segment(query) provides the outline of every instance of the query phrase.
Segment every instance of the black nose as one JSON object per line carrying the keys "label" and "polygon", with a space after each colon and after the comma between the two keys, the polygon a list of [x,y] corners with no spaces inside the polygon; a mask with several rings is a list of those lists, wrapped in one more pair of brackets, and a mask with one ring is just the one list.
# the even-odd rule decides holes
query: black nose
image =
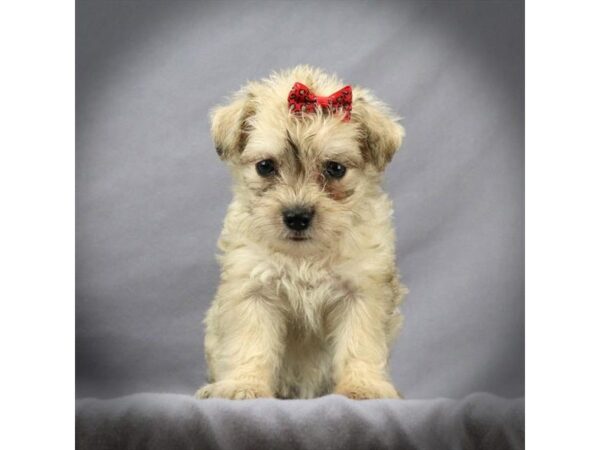
{"label": "black nose", "polygon": [[295,231],[302,231],[308,228],[310,224],[312,218],[315,212],[311,209],[300,207],[295,207],[283,211],[283,220],[287,227]]}

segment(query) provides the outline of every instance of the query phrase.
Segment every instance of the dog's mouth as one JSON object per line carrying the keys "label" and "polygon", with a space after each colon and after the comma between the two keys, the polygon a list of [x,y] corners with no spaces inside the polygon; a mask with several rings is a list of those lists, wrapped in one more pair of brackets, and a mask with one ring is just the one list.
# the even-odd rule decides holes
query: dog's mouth
{"label": "dog's mouth", "polygon": [[299,242],[309,240],[309,237],[304,235],[299,234],[295,234],[290,236],[286,239],[291,240],[297,242]]}

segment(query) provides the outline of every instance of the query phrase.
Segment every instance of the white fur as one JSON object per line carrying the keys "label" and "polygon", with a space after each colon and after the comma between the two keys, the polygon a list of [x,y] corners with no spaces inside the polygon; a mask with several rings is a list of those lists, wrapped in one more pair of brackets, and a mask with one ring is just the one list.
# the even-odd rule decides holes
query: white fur
{"label": "white fur", "polygon": [[[353,398],[395,398],[399,395],[389,380],[388,361],[391,342],[402,321],[398,307],[406,292],[396,273],[391,201],[380,188],[381,172],[403,140],[403,129],[385,106],[364,89],[355,87],[351,122],[344,122],[339,114],[323,111],[299,117],[287,112],[287,95],[295,80],[304,83],[318,95],[328,95],[344,85],[338,79],[308,66],[300,66],[289,71],[272,75],[269,79],[251,83],[237,93],[228,105],[217,108],[213,114],[213,138],[221,156],[231,167],[234,180],[234,198],[228,210],[220,240],[221,284],[206,318],[206,351],[210,383],[197,392],[198,397],[252,398],[270,396],[289,398],[309,398],[333,392]],[[281,218],[281,209],[298,203],[315,209],[315,216],[304,241],[293,241]],[[269,157],[277,162],[278,176],[267,180],[256,173],[255,163]],[[347,166],[346,175],[338,181],[323,177],[323,163],[332,160]]]}

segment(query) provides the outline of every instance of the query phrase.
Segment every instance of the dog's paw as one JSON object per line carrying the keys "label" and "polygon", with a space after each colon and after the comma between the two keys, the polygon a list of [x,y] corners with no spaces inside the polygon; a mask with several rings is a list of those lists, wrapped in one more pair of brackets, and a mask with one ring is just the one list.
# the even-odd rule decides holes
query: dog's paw
{"label": "dog's paw", "polygon": [[273,394],[266,384],[262,384],[258,382],[237,380],[223,380],[210,384],[206,385],[198,390],[194,396],[199,399],[214,398],[220,398],[240,400],[247,399],[253,399],[265,397],[273,397]]}
{"label": "dog's paw", "polygon": [[374,399],[395,399],[402,398],[401,394],[397,391],[391,383],[383,380],[378,380],[368,381],[364,380],[359,382],[355,381],[341,381],[336,387],[334,391],[335,394],[343,395],[351,399],[359,400]]}

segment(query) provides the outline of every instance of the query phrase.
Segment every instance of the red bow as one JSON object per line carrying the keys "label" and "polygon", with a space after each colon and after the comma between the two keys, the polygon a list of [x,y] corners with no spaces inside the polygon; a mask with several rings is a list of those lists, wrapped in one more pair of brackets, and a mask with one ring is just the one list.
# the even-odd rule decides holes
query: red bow
{"label": "red bow", "polygon": [[335,111],[340,110],[345,111],[343,121],[349,121],[351,116],[352,104],[352,87],[348,85],[336,92],[328,96],[317,96],[311,92],[309,88],[302,83],[296,82],[292,88],[288,96],[288,104],[291,112],[299,114],[303,112],[310,113],[315,112],[317,104],[324,108],[329,108]]}

